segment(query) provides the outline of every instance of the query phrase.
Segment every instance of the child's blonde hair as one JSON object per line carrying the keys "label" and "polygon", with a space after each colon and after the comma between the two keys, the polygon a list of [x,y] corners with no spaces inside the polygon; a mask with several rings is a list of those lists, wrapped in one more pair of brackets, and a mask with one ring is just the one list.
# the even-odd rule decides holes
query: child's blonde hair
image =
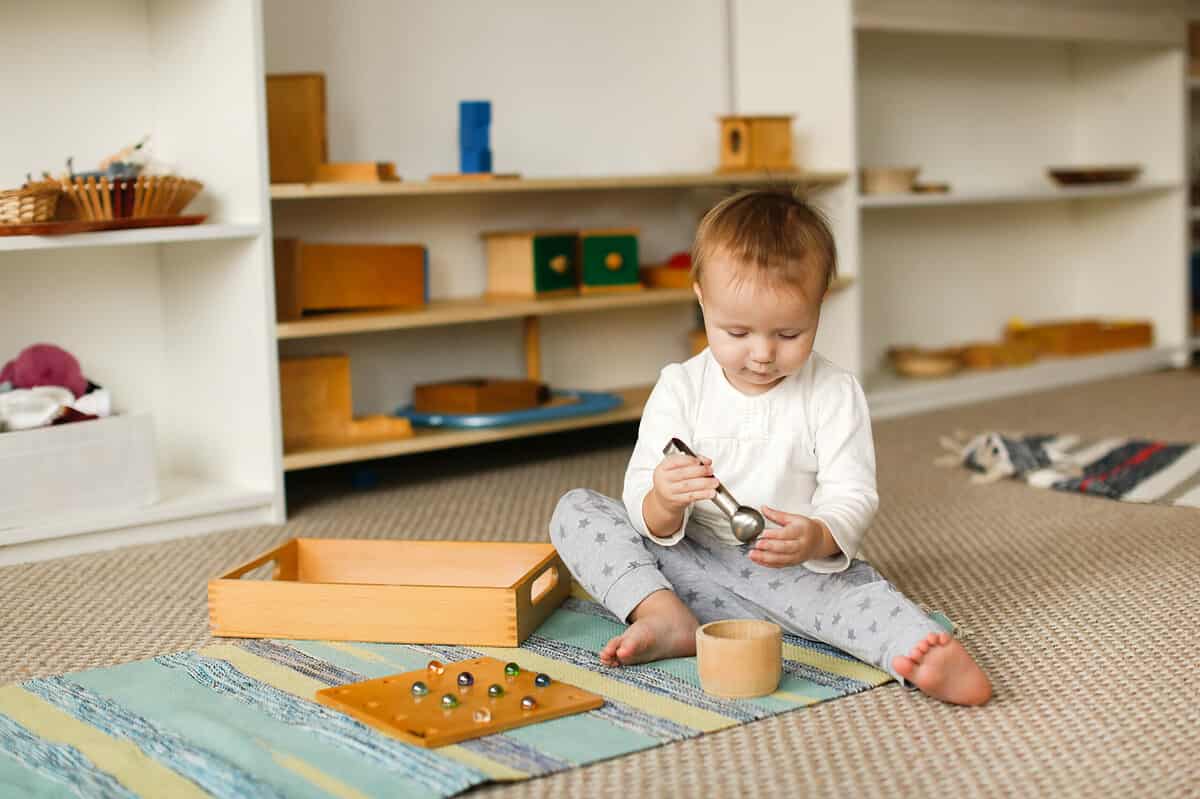
{"label": "child's blonde hair", "polygon": [[738,264],[755,266],[772,281],[792,285],[803,285],[805,276],[814,268],[823,270],[822,293],[828,289],[836,275],[836,245],[828,223],[824,215],[791,190],[760,189],[740,192],[721,201],[704,216],[698,227],[692,249],[692,280],[699,283],[706,264],[716,253],[725,253]]}

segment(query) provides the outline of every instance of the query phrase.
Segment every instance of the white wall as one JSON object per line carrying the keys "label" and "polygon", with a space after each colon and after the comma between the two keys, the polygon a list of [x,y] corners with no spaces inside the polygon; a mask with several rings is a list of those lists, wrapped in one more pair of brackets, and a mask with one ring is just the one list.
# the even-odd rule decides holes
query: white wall
{"label": "white wall", "polygon": [[714,165],[717,152],[716,116],[726,110],[726,56],[722,1],[668,0],[651,3],[623,0],[600,3],[561,3],[533,0],[497,3],[457,0],[433,3],[414,0],[267,0],[264,7],[267,72],[318,71],[326,73],[330,160],[390,160],[410,180],[458,169],[457,118],[459,100],[484,99],[492,101],[494,171],[517,171],[531,176],[706,170]]}

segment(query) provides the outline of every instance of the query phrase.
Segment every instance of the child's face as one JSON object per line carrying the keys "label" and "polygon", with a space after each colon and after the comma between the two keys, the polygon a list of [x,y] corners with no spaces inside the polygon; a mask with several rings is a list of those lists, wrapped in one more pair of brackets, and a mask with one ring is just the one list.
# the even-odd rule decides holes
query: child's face
{"label": "child's face", "polygon": [[705,267],[702,282],[694,287],[703,310],[709,348],[731,384],[745,395],[761,394],[801,368],[811,354],[819,320],[822,292],[818,273],[801,286],[771,284],[751,268],[741,268],[722,253],[716,253]]}

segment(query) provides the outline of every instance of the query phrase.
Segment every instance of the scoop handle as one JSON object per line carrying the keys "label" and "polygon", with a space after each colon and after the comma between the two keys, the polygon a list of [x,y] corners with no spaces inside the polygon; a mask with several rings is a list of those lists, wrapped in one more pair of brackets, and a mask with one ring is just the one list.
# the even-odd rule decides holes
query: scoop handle
{"label": "scoop handle", "polygon": [[[719,480],[716,489],[716,496],[711,500],[730,520],[740,505]],[[668,455],[673,448],[690,457],[697,457],[693,451],[679,438],[673,437],[664,448],[663,453]]]}

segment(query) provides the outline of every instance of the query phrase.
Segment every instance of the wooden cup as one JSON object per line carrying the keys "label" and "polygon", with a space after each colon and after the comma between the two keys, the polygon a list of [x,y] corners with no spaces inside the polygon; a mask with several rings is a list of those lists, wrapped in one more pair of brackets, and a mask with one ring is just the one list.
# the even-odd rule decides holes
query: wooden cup
{"label": "wooden cup", "polygon": [[747,698],[767,695],[777,690],[782,674],[782,632],[779,626],[771,622],[756,620],[723,620],[708,623],[698,628],[696,633],[698,668],[701,683],[706,693],[723,698]]}

